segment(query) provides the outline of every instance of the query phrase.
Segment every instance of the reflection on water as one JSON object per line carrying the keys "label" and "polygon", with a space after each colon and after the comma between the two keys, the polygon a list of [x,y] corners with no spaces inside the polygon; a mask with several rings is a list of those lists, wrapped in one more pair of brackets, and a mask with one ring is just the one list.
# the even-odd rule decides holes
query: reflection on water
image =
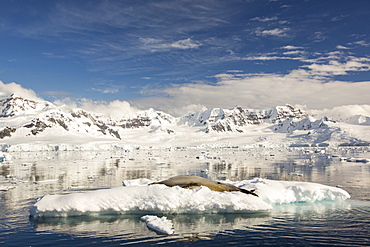
{"label": "reflection on water", "polygon": [[147,178],[153,180],[162,180],[176,175],[191,174],[218,180],[227,180],[238,181],[258,177],[279,180],[308,181],[316,182],[334,186],[342,186],[358,199],[370,199],[370,192],[365,192],[365,188],[370,188],[370,182],[368,178],[370,174],[369,163],[359,163],[341,162],[339,157],[346,156],[366,157],[368,150],[356,149],[349,153],[347,149],[336,151],[336,157],[331,154],[304,150],[248,149],[225,149],[207,150],[189,149],[183,150],[155,149],[153,150],[136,150],[116,152],[48,152],[40,153],[26,152],[13,154],[13,163],[0,165],[0,186],[11,181],[15,186],[22,182],[28,185],[24,189],[29,192],[15,195],[16,191],[12,193],[15,198],[31,198],[27,196],[36,191],[51,193],[59,193],[63,191],[113,187],[122,185],[123,180],[128,179]]}
{"label": "reflection on water", "polygon": [[309,241],[317,241],[324,245],[340,245],[352,243],[351,246],[368,245],[368,234],[370,219],[362,217],[370,213],[368,201],[366,205],[358,206],[356,201],[341,202],[300,203],[275,206],[273,211],[269,213],[247,214],[180,215],[166,215],[174,224],[175,234],[171,236],[161,236],[149,230],[139,216],[126,215],[118,216],[82,217],[56,218],[42,218],[31,222],[37,232],[72,235],[76,238],[85,236],[89,236],[113,239],[119,238],[122,242],[128,243],[137,242],[144,244],[155,239],[156,243],[171,243],[201,240],[212,241],[208,245],[222,236],[220,246],[224,246],[231,239],[238,245],[243,245],[248,243],[261,245],[261,241],[275,245],[284,245],[291,240],[306,246]]}
{"label": "reflection on water", "polygon": [[[128,215],[124,216],[110,216],[88,217],[51,218],[41,218],[32,222],[36,231],[50,231],[54,232],[78,235],[94,232],[95,235],[113,236],[125,234],[127,239],[136,238],[143,238],[148,236],[157,235],[146,227],[145,223],[140,220],[140,216],[133,216]],[[172,238],[179,240],[186,240],[206,238],[211,238],[222,231],[238,229],[243,229],[261,224],[272,218],[266,213],[246,214],[242,215],[232,214],[184,215],[170,215],[166,217],[173,222],[175,234]]]}
{"label": "reflection on water", "polygon": [[[339,201],[335,202],[304,203],[277,205],[272,212],[262,212],[246,214],[211,214],[201,215],[197,214],[191,215],[166,215],[174,223],[175,238],[185,239],[193,237],[211,237],[223,231],[243,230],[249,228],[256,228],[274,221],[274,217],[277,217],[283,214],[295,216],[298,216],[300,220],[310,219],[314,217],[324,217],[329,210],[351,210],[351,203],[347,201]],[[134,234],[143,237],[149,234],[150,230],[145,227],[145,223],[140,220],[141,216],[135,215],[113,215],[111,216],[101,216],[91,217],[87,216],[59,218],[43,218],[31,219],[32,226],[38,231],[50,231],[78,235],[82,235],[86,233],[103,234],[105,237],[109,235],[114,236],[118,234],[123,233],[130,235]]]}
{"label": "reflection on water", "polygon": [[[301,228],[307,232],[295,233],[305,235],[310,241],[314,241],[310,231],[320,235],[323,230],[333,234],[338,231],[336,224],[342,224],[344,228],[340,230],[345,238],[335,243],[339,244],[348,240],[347,235],[356,232],[359,240],[355,244],[370,243],[363,232],[368,229],[369,222],[365,222],[369,211],[370,196],[369,163],[357,163],[341,162],[340,157],[370,158],[367,148],[316,151],[307,149],[278,150],[274,149],[242,149],[236,148],[203,150],[195,149],[156,149],[107,152],[75,152],[13,153],[13,163],[0,165],[0,188],[10,188],[0,192],[0,242],[9,246],[30,245],[39,241],[61,241],[61,235],[65,244],[72,239],[78,239],[81,244],[109,242],[113,245],[120,243],[168,243],[183,241],[208,240],[213,244],[223,246],[228,242],[258,244],[262,241],[274,243],[278,235],[293,239],[293,236],[284,235],[283,229]],[[171,236],[158,235],[147,228],[144,222],[140,221],[140,215],[55,218],[45,218],[28,221],[28,209],[40,197],[47,194],[57,194],[101,188],[122,186],[122,181],[128,179],[147,178],[153,180],[160,180],[182,174],[191,174],[213,179],[238,181],[258,177],[277,180],[310,181],[335,186],[341,186],[350,193],[354,201],[290,204],[276,206],[270,213],[258,214],[176,215],[165,215],[174,222],[175,235]],[[19,239],[18,234],[23,235],[23,240]],[[248,233],[248,240],[242,237]],[[322,237],[319,241],[326,242]]]}

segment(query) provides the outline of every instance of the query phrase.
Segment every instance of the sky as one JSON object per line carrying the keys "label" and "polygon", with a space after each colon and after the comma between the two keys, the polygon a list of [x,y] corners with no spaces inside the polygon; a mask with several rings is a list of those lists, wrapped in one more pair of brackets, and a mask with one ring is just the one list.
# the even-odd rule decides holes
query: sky
{"label": "sky", "polygon": [[264,109],[279,105],[289,104],[311,109],[331,108],[342,105],[369,104],[370,80],[370,2],[366,0],[219,0],[75,0],[1,0],[0,5],[0,93],[14,92],[29,95],[61,104],[66,103],[103,110],[108,108],[132,110],[153,108],[178,116],[186,113],[214,107],[231,108],[237,105],[245,108]]}

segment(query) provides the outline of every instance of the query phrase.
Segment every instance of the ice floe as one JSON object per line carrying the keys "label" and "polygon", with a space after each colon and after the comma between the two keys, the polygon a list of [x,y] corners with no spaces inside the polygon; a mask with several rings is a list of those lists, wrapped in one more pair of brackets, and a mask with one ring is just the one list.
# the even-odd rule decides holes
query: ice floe
{"label": "ice floe", "polygon": [[265,212],[270,210],[277,204],[304,202],[313,202],[329,200],[344,200],[350,198],[350,195],[343,189],[315,183],[286,181],[278,181],[263,179],[244,180],[237,182],[228,181],[236,186],[247,189],[255,189],[259,197],[244,194],[240,192],[215,192],[206,187],[202,186],[192,189],[184,189],[177,186],[173,187],[169,187],[160,184],[152,185],[147,185],[152,181],[145,179],[139,179],[137,180],[128,180],[124,181],[125,186],[108,189],[101,189],[92,191],[55,195],[46,195],[38,200],[30,209],[30,215],[37,217],[60,217],[90,215],[123,214],[195,214],[234,213],[246,213]]}

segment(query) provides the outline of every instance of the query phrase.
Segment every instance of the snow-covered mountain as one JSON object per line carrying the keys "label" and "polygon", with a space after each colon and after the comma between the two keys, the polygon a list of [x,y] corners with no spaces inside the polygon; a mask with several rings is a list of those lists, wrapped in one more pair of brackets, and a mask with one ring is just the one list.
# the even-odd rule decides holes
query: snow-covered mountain
{"label": "snow-covered mountain", "polygon": [[177,118],[163,112],[152,109],[138,112],[133,116],[122,116],[118,118],[95,113],[78,108],[67,110],[63,107],[58,107],[50,102],[27,99],[14,95],[0,100],[0,142],[7,145],[12,145],[26,143],[37,143],[52,144],[69,143],[80,144],[99,141],[130,144],[136,144],[145,143],[153,145],[159,144],[186,145],[221,142],[225,140],[233,140],[245,144],[261,143],[265,144],[286,142],[287,144],[298,143],[363,143],[370,143],[370,115],[363,110],[359,116],[358,111],[351,115],[348,107],[344,107],[345,116],[343,122],[339,121],[340,109],[334,109],[336,118],[323,116],[323,112],[314,112],[314,117],[306,112],[290,105],[278,106],[265,110],[244,109],[238,106],[231,109],[214,108],[185,115]]}
{"label": "snow-covered mountain", "polygon": [[0,117],[4,118],[5,117],[11,117],[25,115],[30,115],[35,114],[52,109],[56,109],[56,108],[52,103],[45,101],[37,101],[26,99],[16,95],[12,94],[7,98],[0,100]]}
{"label": "snow-covered mountain", "polygon": [[189,114],[180,118],[178,124],[186,124],[192,126],[204,126],[207,133],[215,131],[218,132],[244,132],[243,127],[251,125],[257,125],[263,123],[268,123],[272,124],[279,123],[286,119],[292,119],[299,120],[308,116],[304,112],[289,105],[284,106],[279,106],[266,110],[261,110],[243,109],[238,106],[232,109],[227,109],[215,108],[195,113]]}
{"label": "snow-covered mountain", "polygon": [[121,139],[118,129],[131,129],[145,127],[152,125],[169,125],[173,124],[174,118],[171,116],[162,112],[157,112],[152,109],[146,111],[138,112],[137,116],[128,118],[123,117],[119,119],[114,119],[80,109],[76,108],[67,112],[61,108],[57,107],[51,103],[46,101],[38,101],[25,99],[15,95],[13,95],[0,101],[0,138],[10,137],[47,136],[60,136],[71,135],[84,137],[88,136],[93,137],[104,137],[108,138]]}
{"label": "snow-covered mountain", "polygon": [[350,124],[361,125],[370,125],[370,105],[345,105],[347,106],[336,107],[332,109],[328,110],[329,109],[321,110],[322,111],[313,110],[310,114],[317,118],[318,117],[323,117],[325,116],[333,120],[338,122],[342,122]]}

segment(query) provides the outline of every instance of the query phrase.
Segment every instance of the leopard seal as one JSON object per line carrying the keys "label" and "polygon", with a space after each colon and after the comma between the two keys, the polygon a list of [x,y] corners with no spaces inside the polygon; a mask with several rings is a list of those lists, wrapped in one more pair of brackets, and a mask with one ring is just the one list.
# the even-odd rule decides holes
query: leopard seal
{"label": "leopard seal", "polygon": [[250,194],[254,196],[259,196],[253,191],[255,190],[249,190],[243,189],[227,183],[224,183],[209,179],[204,178],[202,177],[191,175],[180,175],[161,181],[152,183],[149,185],[158,184],[163,184],[170,187],[177,186],[188,189],[190,189],[201,186],[205,186],[214,191],[223,192],[225,191],[230,192],[235,191],[239,191],[246,194]]}

